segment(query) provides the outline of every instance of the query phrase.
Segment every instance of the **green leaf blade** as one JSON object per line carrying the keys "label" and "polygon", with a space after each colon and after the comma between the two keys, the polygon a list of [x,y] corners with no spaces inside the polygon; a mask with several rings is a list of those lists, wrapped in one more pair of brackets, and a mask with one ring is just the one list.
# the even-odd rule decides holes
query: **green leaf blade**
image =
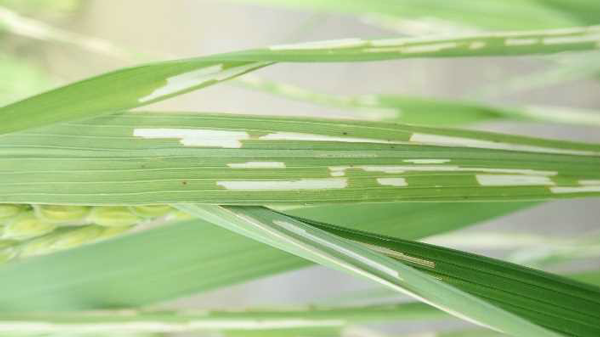
{"label": "green leaf blade", "polygon": [[[0,286],[11,291],[0,292],[0,312],[94,310],[145,306],[177,298],[308,266],[309,262],[245,238],[199,220],[189,220],[130,235],[49,255],[32,258],[0,266]],[[401,232],[403,238],[414,239],[463,227],[513,211],[523,206],[515,203],[513,208],[497,203],[488,204],[485,208],[473,203],[451,203],[440,209],[433,204],[423,204],[415,209],[415,204],[391,204],[385,209],[390,220],[372,218],[369,222],[354,223],[353,228],[387,234]],[[296,209],[295,214],[343,225],[344,221],[337,220],[326,207],[319,207],[320,211],[314,209],[307,213]],[[429,215],[431,224],[427,230],[423,230],[422,223],[409,215],[415,212],[422,212]],[[377,207],[370,209],[370,204],[360,207],[366,214],[384,211]],[[475,213],[480,213],[478,218],[466,217]],[[340,210],[340,205],[333,212]]]}
{"label": "green leaf blade", "polygon": [[400,292],[407,294],[467,321],[517,336],[560,336],[542,327],[504,310],[426,275],[403,264],[383,256],[357,244],[297,220],[259,207],[228,207],[193,205],[177,205],[179,209],[207,220],[222,227],[294,254],[335,269],[366,278]]}
{"label": "green leaf blade", "polygon": [[0,136],[0,182],[4,186],[0,202],[14,203],[97,204],[166,204],[176,202],[195,202],[217,204],[321,204],[363,202],[417,201],[523,201],[596,196],[600,195],[600,146],[596,145],[477,132],[369,122],[213,114],[135,112],[52,126],[44,129]]}
{"label": "green leaf blade", "polygon": [[361,243],[371,249],[406,263],[451,285],[540,324],[569,335],[584,336],[593,336],[599,333],[598,324],[600,320],[600,288],[576,282],[570,279],[490,258],[422,243],[408,241],[395,238],[372,234],[310,221],[305,222],[350,240]]}
{"label": "green leaf blade", "polygon": [[429,320],[448,319],[446,314],[429,306],[419,303],[406,303],[377,306],[287,309],[247,309],[236,312],[230,311],[202,311],[186,310],[174,311],[128,310],[128,315],[123,315],[123,311],[67,312],[8,313],[0,314],[0,332],[16,330],[31,333],[113,333],[117,332],[174,333],[207,331],[272,332],[296,330],[300,333],[305,333],[311,329],[332,328],[342,329],[351,324],[370,322]]}
{"label": "green leaf blade", "polygon": [[62,121],[76,120],[139,107],[224,81],[277,62],[361,62],[426,57],[462,57],[546,54],[570,51],[582,51],[599,49],[598,25],[564,30],[551,30],[478,34],[452,38],[440,38],[368,40],[352,39],[340,41],[329,41],[281,46],[181,60],[149,64],[120,70],[94,77],[59,88],[0,108],[0,134],[8,133],[51,124]]}

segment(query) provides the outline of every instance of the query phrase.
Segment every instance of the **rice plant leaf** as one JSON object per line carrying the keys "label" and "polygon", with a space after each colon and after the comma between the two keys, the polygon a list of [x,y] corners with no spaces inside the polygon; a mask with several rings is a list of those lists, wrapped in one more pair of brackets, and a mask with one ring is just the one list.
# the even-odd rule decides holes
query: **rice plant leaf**
{"label": "rice plant leaf", "polygon": [[568,13],[570,16],[575,17],[578,22],[590,24],[596,22],[600,22],[600,5],[597,1],[583,0],[542,0],[541,3],[548,8],[552,8],[563,13]]}
{"label": "rice plant leaf", "polygon": [[508,232],[490,232],[451,233],[438,235],[425,239],[424,242],[456,249],[470,251],[474,249],[481,249],[492,250],[499,249],[512,251],[504,260],[538,269],[546,269],[578,260],[600,258],[600,234],[592,232],[586,232],[573,237],[550,237],[542,235]]}
{"label": "rice plant leaf", "polygon": [[597,79],[600,74],[600,55],[597,53],[585,53],[561,58],[552,63],[545,69],[519,75],[485,85],[474,92],[472,96],[479,97],[485,97],[506,95],[512,93],[549,87],[586,79]]}
{"label": "rice plant leaf", "polygon": [[513,264],[477,255],[426,244],[373,234],[306,220],[302,221],[328,232],[364,245],[383,254],[407,263],[415,268],[469,293],[536,323],[566,335],[581,336],[596,336],[600,331],[600,288],[576,282],[566,278]]}
{"label": "rice plant leaf", "polygon": [[[8,291],[0,292],[0,311],[5,313],[19,311],[57,311],[82,309],[89,310],[145,306],[266,276],[308,266],[309,262],[232,233],[200,220],[191,220],[153,229],[103,242],[0,266],[0,286]],[[446,203],[441,208],[436,204],[410,204],[396,203],[387,205],[383,208],[375,204],[360,205],[360,209],[367,214],[379,214],[381,218],[373,216],[369,221],[351,224],[353,228],[388,234],[401,232],[404,239],[418,239],[424,236],[456,229],[520,209],[526,205],[515,203]],[[347,221],[339,221],[336,211],[347,211],[355,206],[336,206],[333,211],[323,207],[313,208],[308,212],[294,209],[293,214],[342,225]],[[417,218],[416,214],[426,215],[422,222]]]}
{"label": "rice plant leaf", "polygon": [[303,333],[308,329],[341,329],[351,324],[374,322],[397,321],[438,320],[450,318],[445,313],[423,303],[405,303],[371,306],[282,309],[248,309],[236,311],[196,311],[192,310],[172,311],[128,310],[125,316],[122,311],[64,312],[6,313],[0,314],[0,334],[17,330],[25,333],[115,333],[119,332],[140,333],[177,333],[207,331],[254,331],[269,332],[295,330]]}
{"label": "rice plant leaf", "polygon": [[[390,299],[398,298],[397,293],[390,289],[379,287],[374,287],[363,289],[344,292],[341,294],[330,297],[326,297],[322,300],[318,301],[317,304],[326,305],[341,305],[348,306],[357,305],[357,303],[365,303],[368,299],[368,303],[372,304],[379,304],[390,303]],[[562,276],[581,282],[600,287],[600,270],[593,270],[583,272],[562,274]]]}
{"label": "rice plant leaf", "polygon": [[220,333],[225,337],[296,337],[300,336],[305,337],[340,337],[344,336],[345,331],[343,329],[335,328],[320,328],[318,329],[299,329],[275,330],[267,331],[263,330],[253,331],[229,331]]}
{"label": "rice plant leaf", "polygon": [[448,313],[476,324],[516,336],[561,336],[541,326],[521,317],[520,313],[514,314],[497,305],[463,291],[421,271],[381,254],[381,250],[350,241],[302,221],[259,207],[220,206],[180,204],[178,208],[200,218],[237,233],[329,267],[371,280],[389,288],[416,298]]}
{"label": "rice plant leaf", "polygon": [[588,26],[562,29],[554,29],[523,31],[513,31],[465,34],[454,36],[439,36],[408,38],[393,38],[374,40],[348,39],[279,45],[272,46],[266,49],[230,53],[212,56],[229,60],[296,62],[342,62],[373,61],[423,57],[470,57],[554,54],[558,52],[577,51],[592,51],[600,48],[597,43],[600,39],[598,33],[600,26]]}
{"label": "rice plant leaf", "polygon": [[600,26],[591,26],[569,29],[478,34],[455,37],[408,39],[404,38],[396,39],[368,40],[352,39],[274,46],[267,48],[180,60],[148,64],[119,70],[71,84],[0,108],[0,134],[8,133],[63,121],[74,120],[136,108],[224,81],[277,62],[361,62],[423,57],[449,57],[547,54],[560,52],[594,50],[600,48]]}
{"label": "rice plant leaf", "polygon": [[265,80],[259,77],[249,75],[239,78],[235,83],[244,87],[299,101],[355,111],[358,118],[413,124],[418,124],[436,126],[459,126],[469,123],[509,120],[522,121],[533,121],[593,126],[600,126],[600,116],[598,112],[579,109],[556,107],[530,106],[516,107],[498,107],[470,101],[408,96],[388,94],[345,96],[326,94],[312,91],[308,89],[288,84]]}
{"label": "rice plant leaf", "polygon": [[66,120],[72,120],[119,111],[149,104],[171,96],[207,86],[264,66],[264,63],[246,62],[215,62],[199,59],[180,62],[168,62],[123,69],[62,87],[0,108],[0,134],[23,130],[29,128],[47,125]]}
{"label": "rice plant leaf", "polygon": [[505,335],[494,331],[479,329],[465,329],[463,330],[459,330],[446,332],[442,332],[436,333],[435,337],[496,337],[507,336]]}
{"label": "rice plant leaf", "polygon": [[260,277],[306,266],[306,262],[224,230],[200,220],[192,220],[139,233],[50,255],[32,258],[15,263],[9,263],[0,267],[0,284],[3,289],[11,289],[0,293],[0,312],[45,311],[126,308],[151,304]]}
{"label": "rice plant leaf", "polygon": [[475,224],[532,207],[537,203],[499,203],[495,202],[487,203],[462,203],[458,202],[430,203],[413,203],[393,202],[391,203],[369,203],[338,205],[330,205],[284,209],[284,214],[341,226],[352,229],[363,230],[373,233],[407,239],[424,238],[451,232],[464,227],[468,224]]}
{"label": "rice plant leaf", "polygon": [[592,233],[587,233],[585,237],[576,238],[563,243],[563,245],[550,245],[534,247],[527,249],[518,250],[512,253],[508,258],[517,263],[539,268],[547,268],[551,266],[561,265],[578,260],[593,259],[600,257],[600,235]]}
{"label": "rice plant leaf", "polygon": [[214,114],[134,112],[56,125],[45,128],[0,136],[0,203],[101,204],[165,204],[177,202],[193,202],[217,204],[321,204],[363,202],[420,201],[523,201],[600,196],[600,145],[541,139],[480,132],[370,122]]}
{"label": "rice plant leaf", "polygon": [[596,286],[600,286],[600,269],[596,269],[598,270],[592,270],[569,275],[569,277],[585,283],[596,285]]}

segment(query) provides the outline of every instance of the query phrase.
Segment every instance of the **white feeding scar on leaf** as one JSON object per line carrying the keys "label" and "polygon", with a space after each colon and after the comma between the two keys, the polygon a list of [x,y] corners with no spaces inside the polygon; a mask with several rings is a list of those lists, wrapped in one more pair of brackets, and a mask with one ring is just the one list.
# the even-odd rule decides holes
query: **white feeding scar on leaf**
{"label": "white feeding scar on leaf", "polygon": [[515,38],[509,38],[505,40],[505,45],[508,46],[524,46],[531,45],[535,44],[539,42],[539,39],[535,38],[521,38],[523,39]]}
{"label": "white feeding scar on leaf", "polygon": [[348,38],[350,39],[329,40],[325,41],[321,41],[302,43],[293,44],[277,45],[269,47],[270,50],[308,50],[331,49],[335,49],[352,48],[361,47],[370,43],[361,39],[355,38]]}
{"label": "white feeding scar on leaf", "polygon": [[196,85],[201,85],[201,84],[214,79],[215,74],[221,72],[223,68],[223,64],[216,65],[199,69],[189,72],[167,78],[167,84],[155,90],[150,94],[139,99],[139,102],[146,102],[164,96],[185,90]]}
{"label": "white feeding scar on leaf", "polygon": [[423,165],[405,166],[392,166],[388,165],[366,166],[359,165],[355,166],[334,166],[328,167],[330,171],[330,176],[345,176],[347,169],[358,169],[370,172],[381,172],[389,174],[398,174],[411,171],[422,172],[473,172],[496,173],[509,173],[539,176],[553,176],[558,174],[554,171],[543,171],[527,169],[494,168],[463,167],[446,165],[427,166]]}
{"label": "white feeding scar on leaf", "polygon": [[241,148],[242,146],[241,140],[251,139],[247,132],[239,131],[208,130],[194,129],[164,129],[134,129],[133,136],[140,137],[147,139],[179,139],[181,144],[185,146],[233,148]]}
{"label": "white feeding scar on leaf", "polygon": [[247,181],[217,181],[216,185],[223,187],[228,190],[253,190],[257,191],[264,190],[312,190],[335,189],[340,189],[348,187],[348,179],[344,178],[322,178],[320,179],[310,179],[288,180]]}
{"label": "white feeding scar on leaf", "polygon": [[435,262],[407,255],[384,247],[363,243],[358,241],[354,241],[370,249],[388,256],[391,257],[410,262],[431,268],[435,268]]}
{"label": "white feeding scar on leaf", "polygon": [[477,41],[469,44],[469,49],[474,50],[480,49],[486,46],[488,44],[482,41]]}
{"label": "white feeding scar on leaf", "polygon": [[452,161],[449,159],[406,159],[408,160],[403,160],[403,162],[407,162],[417,164],[441,164],[446,163]]}
{"label": "white feeding scar on leaf", "polygon": [[245,163],[233,163],[227,164],[229,167],[234,168],[284,168],[286,167],[285,163],[281,162],[247,162]]}
{"label": "white feeding scar on leaf", "polygon": [[206,67],[167,78],[167,84],[156,89],[153,92],[146,96],[139,98],[139,103],[144,103],[159,98],[180,92],[213,81],[221,81],[261,66],[267,64],[266,62],[256,62],[226,69],[225,70],[223,64]]}
{"label": "white feeding scar on leaf", "polygon": [[371,46],[376,47],[391,47],[404,45],[408,42],[408,38],[393,38],[391,39],[382,39],[371,41]]}
{"label": "white feeding scar on leaf", "polygon": [[437,52],[442,50],[449,49],[457,48],[458,44],[455,42],[449,42],[445,43],[439,43],[435,44],[421,45],[406,47],[401,48],[400,51],[407,54],[414,53],[420,53]]}
{"label": "white feeding scar on leaf", "polygon": [[280,226],[301,236],[306,237],[313,241],[315,241],[335,251],[367,265],[391,276],[395,278],[400,278],[398,272],[394,269],[386,266],[353,251],[330,242],[310,233],[304,229],[298,227],[288,222],[278,220],[274,220],[273,223]]}
{"label": "white feeding scar on leaf", "polygon": [[483,186],[536,186],[540,185],[544,186],[549,185],[555,185],[555,183],[547,177],[539,176],[517,175],[481,175],[477,174],[476,178],[479,184]]}
{"label": "white feeding scar on leaf", "polygon": [[550,188],[551,192],[559,194],[564,193],[579,193],[600,192],[600,180],[579,180],[578,183],[582,186],[566,187],[554,187]]}
{"label": "white feeding scar on leaf", "polygon": [[[460,313],[431,301],[399,285],[381,277],[364,271],[344,261],[334,261],[333,264],[341,264],[346,268],[351,270],[358,274],[391,288],[397,291],[408,295],[423,302],[447,312],[455,316],[472,323],[495,330],[487,325],[480,322],[470,317],[468,317]],[[380,269],[380,270],[387,273],[400,281],[404,282],[404,280],[396,270],[380,264],[376,262],[376,263],[386,269]],[[274,221],[275,224],[278,224],[285,228],[290,229],[290,225],[297,232],[297,227],[285,222],[278,223]],[[328,256],[324,256],[330,260],[333,260]],[[306,231],[302,229],[302,232],[306,233]],[[314,238],[314,234],[310,236]]]}
{"label": "white feeding scar on leaf", "polygon": [[491,141],[467,138],[450,136],[426,134],[414,133],[411,137],[409,141],[426,145],[452,146],[456,147],[456,146],[493,149],[545,153],[571,154],[576,155],[598,155],[598,152],[589,151],[551,148],[535,146],[515,144],[495,142]]}
{"label": "white feeding scar on leaf", "polygon": [[3,321],[0,325],[0,332],[13,332],[17,330],[21,330],[36,333],[47,333],[52,332],[69,333],[120,332],[184,332],[207,329],[212,330],[219,330],[223,329],[232,330],[253,330],[316,327],[335,327],[345,325],[347,322],[343,320],[323,320],[289,319],[285,320],[275,319],[246,319],[217,319],[211,320],[209,319],[193,320],[186,322],[135,321],[114,323],[101,323],[93,324],[75,323],[61,324],[57,323],[29,321],[25,322],[17,321]]}
{"label": "white feeding scar on leaf", "polygon": [[405,172],[405,166],[362,166],[334,166],[328,167],[331,176],[343,176],[347,173],[345,171],[349,169],[360,169],[369,172],[380,172],[392,174],[395,173],[401,173]]}
{"label": "white feeding scar on leaf", "polygon": [[377,181],[380,185],[385,186],[395,186],[400,187],[407,186],[407,181],[403,178],[377,178]]}
{"label": "white feeding scar on leaf", "polygon": [[600,35],[592,35],[590,36],[578,36],[556,37],[548,37],[543,39],[543,44],[548,45],[559,44],[563,44],[586,43],[592,43],[600,41]]}
{"label": "white feeding scar on leaf", "polygon": [[526,169],[519,169],[497,168],[460,168],[460,171],[473,171],[491,173],[511,173],[527,175],[540,176],[554,176],[559,173],[555,171],[546,171]]}
{"label": "white feeding scar on leaf", "polygon": [[402,173],[406,170],[406,166],[358,166],[358,168],[368,172],[381,172],[393,174],[394,173]]}
{"label": "white feeding scar on leaf", "polygon": [[564,193],[583,193],[596,192],[600,192],[600,186],[582,186],[578,187],[554,187],[550,188],[551,192],[559,194]]}
{"label": "white feeding scar on leaf", "polygon": [[403,142],[396,142],[376,139],[362,138],[341,137],[337,137],[324,135],[310,134],[299,133],[279,132],[275,132],[277,133],[272,133],[259,137],[260,140],[276,140],[299,141],[321,141],[344,142],[374,143],[393,144],[399,144]]}

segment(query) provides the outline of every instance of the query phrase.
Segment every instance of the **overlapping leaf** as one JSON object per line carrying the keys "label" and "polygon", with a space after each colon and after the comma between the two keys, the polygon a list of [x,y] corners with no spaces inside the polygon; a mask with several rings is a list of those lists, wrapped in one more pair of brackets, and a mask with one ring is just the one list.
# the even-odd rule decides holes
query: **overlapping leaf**
{"label": "overlapping leaf", "polygon": [[[344,239],[338,235],[302,221],[259,207],[231,207],[196,205],[177,205],[178,208],[227,229],[326,266],[368,279],[396,291],[407,294],[436,307],[450,314],[483,326],[515,336],[559,336],[559,334],[551,332],[543,322],[523,318],[523,313],[512,311],[455,286],[451,286],[442,280],[437,279],[381,254],[383,246],[365,245]],[[432,267],[430,261],[396,252],[396,257],[400,256],[400,260],[411,260],[417,264]],[[549,329],[558,330],[554,326]],[[478,280],[469,279],[474,282]]]}
{"label": "overlapping leaf", "polygon": [[279,96],[300,101],[338,108],[347,109],[358,112],[356,117],[384,121],[392,121],[401,123],[446,126],[458,126],[478,122],[507,120],[526,121],[534,121],[595,126],[600,126],[600,116],[596,112],[570,108],[548,107],[500,107],[467,101],[385,94],[348,96],[325,94],[289,84],[265,80],[258,77],[249,75],[239,79],[236,83],[248,88],[262,91]]}
{"label": "overlapping leaf", "polygon": [[516,92],[520,92],[564,84],[580,80],[597,78],[600,73],[600,56],[596,53],[587,53],[585,54],[571,55],[567,57],[558,58],[551,63],[544,69],[527,73],[490,83],[475,91],[474,95],[479,96],[495,96],[504,95]]}
{"label": "overlapping leaf", "polygon": [[[49,255],[0,266],[0,287],[12,290],[0,293],[0,308],[1,312],[20,311],[61,311],[66,310],[124,308],[149,305],[179,297],[239,283],[266,276],[307,266],[308,262],[199,220],[192,220],[165,226],[103,242]],[[344,205],[287,210],[292,214],[355,228],[388,235],[399,234],[404,238],[415,239],[460,228],[523,208],[528,204],[512,203],[467,203],[421,204],[389,203],[385,204]],[[348,222],[342,214],[353,215],[354,222]]]}
{"label": "overlapping leaf", "polygon": [[374,250],[404,262],[418,269],[498,306],[547,327],[568,335],[581,336],[594,336],[600,333],[598,326],[600,322],[600,288],[581,284],[565,278],[512,264],[463,252],[421,243],[413,242],[372,234],[305,220],[312,225],[350,240],[362,243]]}
{"label": "overlapping leaf", "polygon": [[308,308],[259,310],[217,311],[168,311],[130,310],[125,316],[122,311],[109,311],[45,313],[6,313],[0,315],[0,332],[10,332],[16,329],[22,332],[35,333],[108,333],[127,332],[166,333],[212,331],[268,331],[279,332],[294,329],[306,333],[312,329],[341,329],[351,324],[367,322],[444,319],[449,317],[433,307],[419,303],[396,304],[373,306],[329,308]]}
{"label": "overlapping leaf", "polygon": [[546,54],[568,51],[596,50],[600,44],[599,26],[591,26],[571,29],[478,34],[455,37],[369,40],[351,39],[276,46],[268,48],[151,64],[128,68],[88,79],[0,108],[0,134],[12,132],[62,121],[73,120],[130,109],[149,104],[200,88],[218,83],[277,62],[358,62],[423,57],[448,57]]}
{"label": "overlapping leaf", "polygon": [[[484,257],[425,244],[385,237],[273,213],[263,208],[249,207],[227,207],[183,205],[179,208],[228,229],[322,264],[370,279],[397,291],[406,292],[449,313],[487,325],[514,336],[553,335],[527,325],[522,319],[557,332],[562,335],[577,336],[596,336],[600,331],[598,327],[600,320],[600,288],[591,286],[547,273]],[[398,265],[377,257],[373,252],[377,252],[407,264],[453,287],[447,288]],[[469,293],[484,302],[479,302],[460,292]],[[502,309],[517,316],[506,315]],[[492,305],[482,310],[481,305]],[[490,315],[481,315],[484,310]]]}
{"label": "overlapping leaf", "polygon": [[[519,1],[486,0],[478,1],[475,7],[471,1],[455,1],[451,3],[437,0],[406,0],[398,1],[376,0],[353,0],[342,3],[337,1],[267,0],[238,0],[238,2],[255,3],[293,8],[355,15],[366,23],[410,35],[437,34],[457,34],[482,30],[517,29],[537,29],[599,23],[600,6],[594,0],[563,0]],[[491,94],[501,92],[530,89],[598,75],[598,63],[593,57],[589,60],[575,60],[566,64],[555,64],[548,70],[514,78],[499,84],[495,84],[483,89],[480,93]]]}
{"label": "overlapping leaf", "polygon": [[570,277],[572,277],[582,282],[583,282],[600,286],[600,270],[592,270],[590,271],[582,272],[575,274]]}

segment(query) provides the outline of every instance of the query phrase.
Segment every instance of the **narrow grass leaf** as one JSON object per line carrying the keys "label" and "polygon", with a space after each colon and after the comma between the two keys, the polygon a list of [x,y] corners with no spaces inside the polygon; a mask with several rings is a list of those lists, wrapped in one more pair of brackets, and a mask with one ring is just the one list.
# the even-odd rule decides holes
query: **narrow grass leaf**
{"label": "narrow grass leaf", "polygon": [[577,273],[569,276],[571,278],[578,280],[578,281],[600,286],[600,269],[596,269],[598,270],[593,270],[582,272]]}
{"label": "narrow grass leaf", "polygon": [[550,8],[551,7],[563,13],[567,13],[571,16],[576,18],[578,22],[581,22],[589,24],[600,22],[600,3],[593,0],[544,0],[539,2],[545,6]]}
{"label": "narrow grass leaf", "polygon": [[600,47],[600,26],[591,26],[566,29],[478,34],[455,37],[382,39],[376,40],[349,39],[338,41],[326,41],[274,46],[267,48],[180,60],[148,64],[119,70],[68,85],[0,108],[0,134],[8,133],[63,121],[75,120],[140,107],[197,89],[218,83],[277,62],[358,62],[388,60],[421,57],[449,57],[547,54],[560,52],[594,50]]}
{"label": "narrow grass leaf", "polygon": [[8,313],[0,314],[0,333],[11,332],[16,330],[29,333],[114,333],[118,332],[139,333],[177,333],[207,331],[283,331],[294,329],[301,332],[312,329],[329,328],[343,328],[349,325],[371,322],[428,320],[438,320],[450,318],[445,313],[423,303],[404,303],[387,305],[328,308],[305,308],[268,310],[270,309],[248,309],[236,311],[196,311],[192,310],[174,311],[129,310],[125,316],[122,311],[65,312],[59,313],[44,312],[30,313]]}
{"label": "narrow grass leaf", "polygon": [[597,79],[600,74],[600,55],[597,53],[586,53],[584,54],[572,55],[558,59],[553,63],[548,62],[548,67],[544,69],[522,74],[488,84],[476,90],[472,95],[475,97],[485,97],[507,95],[512,93],[521,92],[561,85],[586,79]]}
{"label": "narrow grass leaf", "polygon": [[265,80],[256,76],[246,75],[233,82],[244,87],[261,91],[282,97],[305,102],[349,110],[357,112],[356,116],[365,119],[437,126],[461,126],[467,123],[510,120],[523,121],[533,121],[594,126],[600,126],[600,114],[595,111],[588,111],[581,109],[538,106],[508,107],[498,107],[470,101],[383,94],[348,96],[325,94],[289,84]]}
{"label": "narrow grass leaf", "polygon": [[[8,291],[0,292],[0,311],[61,311],[65,310],[125,308],[148,305],[184,296],[216,289],[270,275],[309,266],[309,262],[224,230],[200,220],[189,220],[130,235],[49,255],[32,258],[0,266],[0,286]],[[374,216],[364,222],[350,224],[355,228],[385,234],[402,233],[401,237],[408,239],[418,239],[425,236],[460,228],[522,208],[519,203],[493,203],[484,205],[471,203],[448,203],[441,207],[431,203],[423,204],[386,204],[384,209],[375,204],[360,205],[360,209],[367,214],[387,214],[379,218]],[[312,208],[310,212],[295,210],[294,214],[342,225],[347,221],[337,218],[337,210],[349,210],[353,206],[337,206],[331,212],[325,207]],[[420,222],[415,214],[426,214],[427,218]]]}
{"label": "narrow grass leaf", "polygon": [[595,336],[599,334],[600,310],[600,288],[573,281],[564,277],[477,255],[426,244],[387,237],[311,221],[303,220],[307,223],[352,241],[359,242],[376,251],[406,263],[445,282],[538,324],[566,335],[575,336]]}
{"label": "narrow grass leaf", "polygon": [[312,207],[305,207],[282,210],[285,214],[341,226],[353,229],[363,230],[373,233],[407,239],[422,238],[449,232],[462,228],[467,224],[475,224],[532,207],[536,203],[499,203],[495,202],[489,203],[459,203],[455,202],[433,203],[410,203],[396,202],[394,203],[369,203],[338,205],[328,205]]}
{"label": "narrow grass leaf", "polygon": [[600,196],[600,145],[523,137],[480,132],[357,121],[214,114],[134,112],[115,115],[0,136],[0,183],[3,187],[0,202],[99,205],[165,204],[177,202],[193,202],[217,204],[308,204],[407,201],[502,201],[537,200]]}
{"label": "narrow grass leaf", "polygon": [[259,207],[239,207],[181,204],[176,207],[217,225],[256,240],[329,267],[371,280],[389,288],[416,298],[462,319],[515,336],[561,336],[496,306],[447,284],[437,279],[381,254],[357,243],[349,241],[293,218]]}

